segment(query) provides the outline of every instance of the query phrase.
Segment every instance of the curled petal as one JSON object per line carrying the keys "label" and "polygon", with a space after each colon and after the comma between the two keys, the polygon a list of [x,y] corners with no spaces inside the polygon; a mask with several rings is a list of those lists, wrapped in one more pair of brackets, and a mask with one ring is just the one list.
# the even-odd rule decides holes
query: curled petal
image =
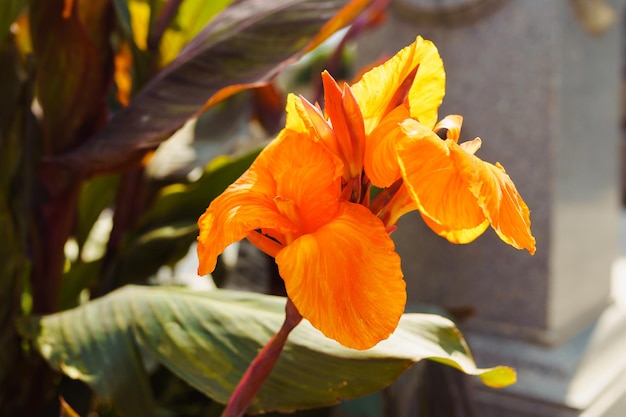
{"label": "curled petal", "polygon": [[450,158],[449,143],[455,143],[450,140],[443,141],[429,129],[412,120],[403,123],[403,128],[407,134],[407,138],[398,148],[398,160],[407,190],[415,202],[427,224],[433,231],[454,243],[469,243],[483,233],[489,223],[479,205],[471,187],[475,180],[476,174],[470,166],[460,171]]}
{"label": "curled petal", "polygon": [[263,181],[263,177],[259,176],[253,166],[245,173],[222,194],[214,200],[198,221],[199,231],[197,251],[199,259],[198,275],[204,275],[209,274],[214,270],[217,258],[227,246],[244,238],[250,232],[256,229],[265,228],[279,230],[283,233],[292,233],[296,231],[296,226],[286,218],[276,211],[273,201],[273,184],[269,181]]}
{"label": "curled petal", "polygon": [[[400,51],[393,57],[381,65],[369,71],[355,84],[351,88],[361,109],[364,120],[366,134],[370,134],[384,116],[403,101],[404,93],[408,93],[408,98],[411,116],[417,119],[431,129],[437,120],[438,109],[445,93],[445,74],[442,61],[434,44],[417,36],[416,41]],[[403,91],[408,79],[410,86],[407,92]]]}
{"label": "curled petal", "polygon": [[446,138],[458,143],[459,138],[463,119],[462,115],[448,115],[438,122],[432,130],[436,133],[443,129],[447,130],[446,134]]}
{"label": "curled petal", "polygon": [[368,349],[389,336],[396,328],[406,302],[405,282],[402,278],[399,256],[395,253],[393,241],[386,232],[382,222],[362,206],[343,202],[340,213],[336,218],[313,233],[302,236],[280,252],[276,259],[280,273],[285,282],[287,293],[300,313],[328,337],[333,338],[345,346],[357,349]]}
{"label": "curled petal", "polygon": [[458,170],[463,171],[472,171],[474,180],[471,189],[485,215],[500,238],[505,242],[518,249],[526,249],[533,255],[537,246],[530,229],[530,213],[527,206],[516,189],[514,184],[501,165],[495,165],[485,162],[470,154],[458,146],[451,146],[450,150],[452,159]]}
{"label": "curled petal", "polygon": [[478,138],[472,139],[474,140],[464,142],[459,145],[464,151],[472,155],[473,155],[479,150],[482,145],[482,143],[481,139],[477,137]]}

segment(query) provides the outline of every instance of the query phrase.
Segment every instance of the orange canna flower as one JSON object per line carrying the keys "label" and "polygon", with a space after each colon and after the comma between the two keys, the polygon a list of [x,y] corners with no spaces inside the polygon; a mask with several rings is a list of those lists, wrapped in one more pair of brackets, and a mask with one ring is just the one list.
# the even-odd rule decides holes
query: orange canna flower
{"label": "orange canna flower", "polygon": [[[474,155],[481,143],[480,138],[458,145],[462,120],[461,116],[449,116],[437,123],[438,110],[445,93],[445,75],[442,61],[435,46],[419,36],[414,43],[400,51],[388,61],[366,73],[358,82],[351,86],[344,85],[342,90],[328,73],[323,73],[326,115],[302,98],[289,97],[287,127],[302,131],[310,130],[312,139],[324,143],[328,149],[343,161],[346,167],[343,174],[345,183],[362,183],[361,170],[365,171],[367,181],[380,188],[386,188],[399,181],[404,185],[395,190],[399,194],[381,210],[371,210],[381,217],[389,228],[406,212],[417,209],[432,230],[454,243],[469,243],[482,234],[490,224],[502,240],[519,249],[527,249],[531,254],[535,252],[535,240],[530,231],[529,210],[501,165],[484,162]],[[447,130],[447,140],[441,140],[437,134],[441,130]]]}
{"label": "orange canna flower", "polygon": [[[211,204],[199,220],[200,233],[198,237],[199,275],[213,272],[218,255],[231,243],[247,238],[258,247],[275,258],[289,298],[301,314],[327,336],[348,347],[367,350],[394,332],[405,306],[406,294],[399,258],[389,235],[401,215],[418,209],[427,225],[438,234],[455,243],[469,243],[491,226],[504,242],[534,254],[535,240],[530,231],[529,211],[503,167],[485,162],[474,155],[482,143],[479,139],[459,144],[462,116],[448,116],[437,123],[437,113],[445,92],[445,75],[442,62],[434,44],[419,38],[382,65],[369,71],[354,85],[338,85],[327,72],[322,73],[325,101],[324,111],[302,97],[288,96],[286,126],[242,176]],[[383,189],[370,201],[371,184]],[[445,131],[446,139],[438,137]]]}
{"label": "orange canna flower", "polygon": [[341,183],[343,163],[319,143],[310,140],[308,134],[285,129],[259,156],[246,173],[213,202],[199,220],[200,234],[198,238],[199,274],[208,274],[214,269],[217,257],[227,245],[247,237],[261,249],[275,257],[289,297],[300,313],[327,336],[346,346],[358,349],[367,349],[389,336],[395,329],[405,306],[406,295],[399,257],[394,250],[394,245],[382,222],[365,207],[343,199]]}

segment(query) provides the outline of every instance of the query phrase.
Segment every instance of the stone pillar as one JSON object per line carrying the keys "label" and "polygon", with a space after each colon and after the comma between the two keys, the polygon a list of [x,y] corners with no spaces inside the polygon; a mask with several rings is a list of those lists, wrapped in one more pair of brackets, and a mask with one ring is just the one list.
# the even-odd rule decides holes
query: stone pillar
{"label": "stone pillar", "polygon": [[[405,216],[394,235],[402,258],[411,303],[432,303],[455,309],[472,309],[473,315],[462,326],[479,365],[510,364],[518,369],[519,382],[509,389],[497,391],[477,387],[476,396],[481,417],[580,416],[606,416],[615,401],[606,397],[610,388],[618,393],[626,392],[626,380],[618,382],[620,372],[626,376],[626,338],[613,332],[626,326],[624,308],[611,303],[611,266],[617,255],[619,223],[619,129],[621,80],[624,57],[619,24],[601,36],[592,36],[582,28],[567,0],[452,1],[396,0],[397,11],[383,28],[360,39],[358,58],[360,64],[371,62],[410,43],[418,34],[435,42],[443,58],[447,75],[447,93],[439,115],[462,114],[465,118],[460,140],[483,139],[483,146],[477,155],[486,161],[503,163],[531,210],[532,229],[538,243],[535,257],[501,243],[491,229],[471,245],[453,245],[429,231],[417,214]],[[488,9],[489,14],[466,23],[456,14],[453,23],[413,20],[405,7],[414,4],[460,4],[503,3]],[[621,12],[624,0],[613,0],[608,3]],[[615,365],[607,365],[606,361],[615,359]]]}

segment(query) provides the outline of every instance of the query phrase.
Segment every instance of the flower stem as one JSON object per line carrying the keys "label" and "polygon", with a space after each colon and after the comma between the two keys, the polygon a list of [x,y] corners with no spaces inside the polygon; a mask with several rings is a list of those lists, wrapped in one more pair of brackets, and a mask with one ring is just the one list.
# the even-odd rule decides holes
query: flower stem
{"label": "flower stem", "polygon": [[234,390],[224,411],[221,417],[239,417],[243,415],[269,375],[275,364],[287,340],[288,334],[301,322],[302,317],[289,298],[287,298],[285,321],[277,334],[272,337],[255,358],[250,365]]}

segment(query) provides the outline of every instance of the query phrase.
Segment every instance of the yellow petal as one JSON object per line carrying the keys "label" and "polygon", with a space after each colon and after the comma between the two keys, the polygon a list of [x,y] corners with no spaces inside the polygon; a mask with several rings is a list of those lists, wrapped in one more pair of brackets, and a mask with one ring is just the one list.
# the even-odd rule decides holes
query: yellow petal
{"label": "yellow petal", "polygon": [[485,218],[483,222],[473,227],[469,227],[464,224],[460,225],[456,223],[451,226],[445,224],[441,224],[436,222],[422,213],[420,213],[422,218],[427,226],[437,234],[451,242],[457,244],[463,244],[470,243],[483,234],[489,225],[489,221]]}
{"label": "yellow petal", "polygon": [[411,115],[429,128],[433,127],[437,119],[437,113],[445,92],[445,75],[442,61],[435,46],[431,42],[418,37],[415,42],[400,51],[393,57],[380,66],[374,68],[368,72],[356,83],[351,87],[363,114],[366,135],[370,133],[385,115],[402,102],[407,92],[404,88],[408,80],[409,84],[408,97]]}
{"label": "yellow petal", "polygon": [[287,95],[286,116],[285,128],[296,132],[303,133],[307,133],[310,127],[310,123],[306,124],[302,116],[307,114],[305,110],[304,110],[301,98],[297,96],[292,93]]}
{"label": "yellow petal", "polygon": [[469,154],[459,146],[450,146],[451,157],[457,169],[464,171],[474,171],[472,191],[485,215],[500,238],[505,242],[518,249],[526,249],[533,255],[536,247],[535,238],[531,235],[530,224],[530,212],[509,176],[499,164],[495,165],[485,162],[473,155]]}
{"label": "yellow petal", "polygon": [[442,60],[435,46],[430,42],[419,38],[416,42],[415,55],[414,59],[419,62],[419,67],[413,84],[410,89],[408,97],[411,116],[427,127],[433,128],[438,118],[438,109],[442,101],[445,94],[445,74]]}
{"label": "yellow petal", "polygon": [[403,124],[408,139],[401,143],[398,150],[398,159],[407,190],[414,200],[427,225],[438,234],[455,243],[469,243],[481,235],[489,224],[471,189],[473,171],[469,165],[465,170],[459,170],[450,158],[449,143],[455,144],[452,140],[443,141],[431,130],[412,120],[407,120]]}
{"label": "yellow petal", "polygon": [[389,336],[396,328],[406,302],[405,284],[402,278],[399,256],[394,252],[394,246],[381,221],[362,206],[343,202],[340,214],[333,220],[312,234],[304,235],[280,252],[276,259],[280,273],[285,282],[287,293],[300,313],[328,337],[336,340],[345,346],[357,349],[368,349]]}

